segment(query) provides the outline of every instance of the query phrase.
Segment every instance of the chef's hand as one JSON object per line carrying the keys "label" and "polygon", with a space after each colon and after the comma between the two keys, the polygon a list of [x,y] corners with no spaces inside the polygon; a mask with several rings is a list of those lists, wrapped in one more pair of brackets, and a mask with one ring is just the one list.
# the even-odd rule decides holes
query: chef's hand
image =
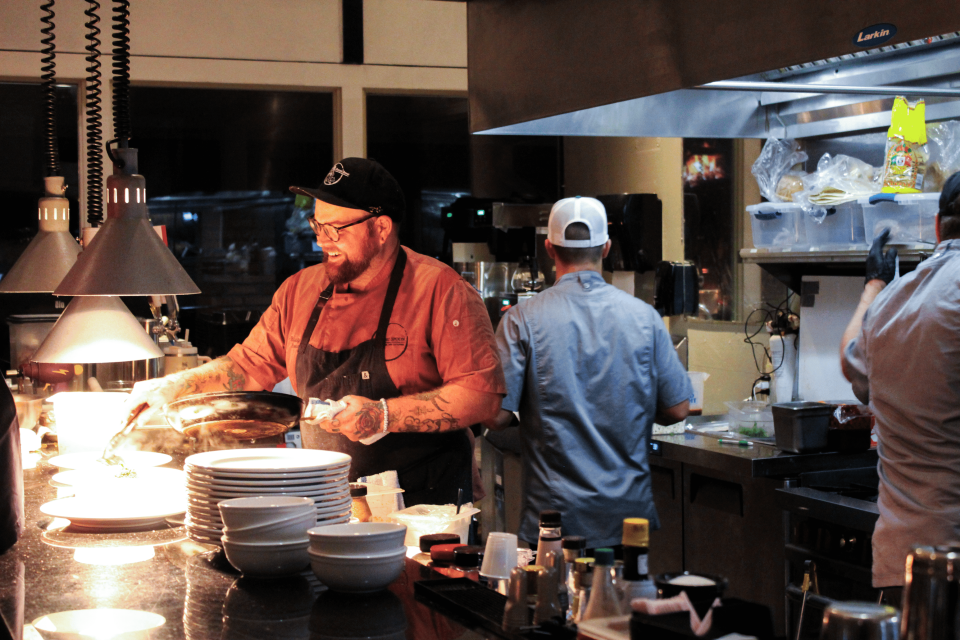
{"label": "chef's hand", "polygon": [[124,415],[125,418],[140,405],[146,404],[147,408],[140,413],[136,420],[137,426],[143,426],[166,404],[183,395],[182,383],[175,375],[166,377],[137,382],[134,386],[129,398],[126,403]]}
{"label": "chef's hand", "polygon": [[319,427],[330,433],[337,433],[343,435],[353,442],[376,434],[382,429],[383,421],[382,405],[379,401],[357,396],[348,396],[341,397],[341,402],[345,403],[346,407],[330,420],[324,420],[317,423]]}
{"label": "chef's hand", "polygon": [[873,280],[881,280],[887,285],[893,280],[896,270],[897,248],[891,248],[884,254],[883,249],[889,239],[890,229],[886,228],[873,242],[866,259],[866,282]]}

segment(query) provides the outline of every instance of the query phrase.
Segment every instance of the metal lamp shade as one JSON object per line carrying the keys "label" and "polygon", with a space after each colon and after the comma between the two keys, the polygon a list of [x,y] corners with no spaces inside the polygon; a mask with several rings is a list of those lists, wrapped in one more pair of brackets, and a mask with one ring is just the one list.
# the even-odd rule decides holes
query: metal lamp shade
{"label": "metal lamp shade", "polygon": [[52,293],[64,277],[74,265],[80,252],[80,246],[68,231],[60,231],[50,232],[40,231],[33,239],[9,272],[0,279],[0,293]]}
{"label": "metal lamp shade", "polygon": [[39,231],[10,270],[0,281],[0,293],[49,293],[54,291],[60,282],[76,262],[80,247],[69,232],[69,201],[62,196],[64,179],[60,176],[47,176],[45,180],[45,196],[39,200],[38,211]]}
{"label": "metal lamp shade", "polygon": [[108,177],[106,188],[108,218],[54,292],[58,296],[179,295],[200,293],[199,289],[156,233],[149,221],[146,203],[145,178],[137,173],[137,150],[132,148],[115,149],[116,156],[114,174]]}
{"label": "metal lamp shade", "polygon": [[162,352],[122,301],[117,297],[96,296],[92,297],[77,297],[72,300],[37,351],[31,360],[41,363],[100,363],[144,360],[164,357]]}

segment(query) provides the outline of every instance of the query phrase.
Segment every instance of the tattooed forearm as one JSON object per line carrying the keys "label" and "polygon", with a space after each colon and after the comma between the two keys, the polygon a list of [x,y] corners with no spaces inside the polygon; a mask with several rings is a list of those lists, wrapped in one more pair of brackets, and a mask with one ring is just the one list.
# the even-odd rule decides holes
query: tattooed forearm
{"label": "tattooed forearm", "polygon": [[355,414],[357,419],[357,436],[362,439],[374,435],[380,431],[383,423],[383,417],[382,408],[380,402],[365,402],[359,411]]}
{"label": "tattooed forearm", "polygon": [[461,428],[459,420],[449,414],[446,413],[438,418],[420,419],[413,416],[408,416],[404,417],[402,422],[395,430],[399,432],[432,433],[453,430]]}
{"label": "tattooed forearm", "polygon": [[205,365],[175,374],[180,377],[178,391],[180,396],[190,395],[224,389],[230,391],[237,391],[245,389],[247,385],[247,378],[243,371],[228,357],[225,356]]}
{"label": "tattooed forearm", "polygon": [[[391,399],[388,402],[388,432],[409,433],[434,433],[452,431],[465,428],[472,424],[481,422],[499,410],[501,396],[499,394],[473,391],[452,383],[433,390]],[[378,414],[381,421],[383,414]]]}

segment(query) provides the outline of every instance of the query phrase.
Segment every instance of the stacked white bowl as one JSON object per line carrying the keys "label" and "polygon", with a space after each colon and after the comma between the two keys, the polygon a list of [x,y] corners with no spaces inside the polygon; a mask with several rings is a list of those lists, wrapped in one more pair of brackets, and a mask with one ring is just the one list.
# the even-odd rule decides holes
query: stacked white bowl
{"label": "stacked white bowl", "polygon": [[311,566],[319,579],[331,590],[355,593],[375,592],[384,588],[399,577],[405,566],[406,548],[403,544],[407,526],[397,523],[366,522],[313,527],[307,531],[310,540],[308,552]]}
{"label": "stacked white bowl", "polygon": [[288,575],[301,571],[309,562],[307,550],[311,542],[306,532],[316,524],[316,510],[314,500],[307,497],[283,496],[258,496],[225,500],[217,503],[224,526],[221,540],[226,556],[230,563],[245,575],[264,576]]}

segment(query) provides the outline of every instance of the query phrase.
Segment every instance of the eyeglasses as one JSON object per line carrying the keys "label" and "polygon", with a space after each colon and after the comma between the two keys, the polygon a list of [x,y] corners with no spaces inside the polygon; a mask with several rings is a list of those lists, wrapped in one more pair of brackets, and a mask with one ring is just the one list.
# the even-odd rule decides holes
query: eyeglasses
{"label": "eyeglasses", "polygon": [[316,219],[312,217],[308,219],[310,225],[315,235],[319,236],[322,231],[330,240],[335,242],[339,240],[340,236],[340,231],[347,228],[364,222],[372,218],[379,217],[380,214],[372,214],[354,222],[344,225],[338,227],[330,224],[319,223]]}

